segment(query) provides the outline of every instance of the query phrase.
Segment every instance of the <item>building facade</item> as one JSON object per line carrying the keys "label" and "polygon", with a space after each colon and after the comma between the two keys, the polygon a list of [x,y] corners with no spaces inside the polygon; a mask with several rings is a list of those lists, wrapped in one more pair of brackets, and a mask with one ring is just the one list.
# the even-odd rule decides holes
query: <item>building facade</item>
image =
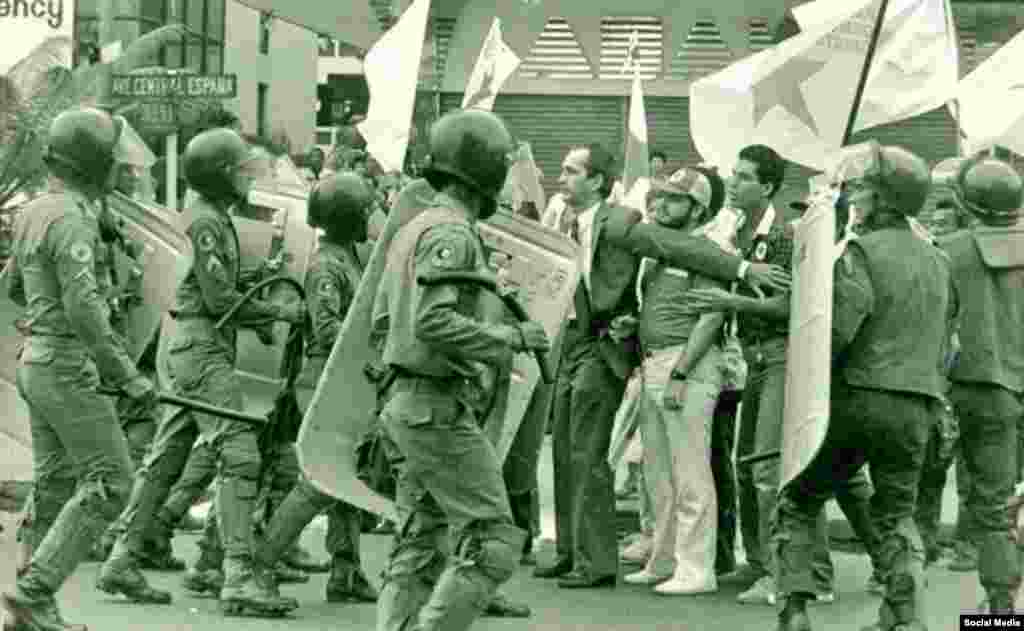
{"label": "building facade", "polygon": [[[117,38],[129,42],[163,25],[181,21],[189,32],[181,43],[167,46],[146,65],[189,70],[203,74],[237,74],[238,97],[224,102],[224,107],[240,116],[244,132],[286,140],[294,152],[306,151],[313,144],[317,102],[317,37],[313,32],[276,19],[233,0],[119,0],[114,27]],[[78,44],[75,61],[97,57],[98,25],[98,0],[78,0],[76,7],[75,39]]]}
{"label": "building facade", "polygon": [[[514,136],[530,142],[549,193],[556,189],[560,163],[569,143],[601,142],[622,154],[625,144],[630,82],[621,70],[631,34],[637,31],[640,41],[638,53],[644,84],[650,146],[668,153],[670,167],[702,161],[690,138],[689,84],[799,31],[785,9],[806,0],[718,1],[689,26],[661,0],[594,0],[585,3],[569,0],[520,1],[497,4],[507,42],[524,61],[496,99],[495,111],[504,117]],[[435,117],[460,105],[465,85],[497,6],[489,0],[433,0],[424,50],[416,126],[425,129]],[[952,0],[960,47],[961,76],[967,73],[1024,27],[1024,4],[1008,1]],[[942,107],[914,118],[857,133],[852,142],[875,138],[882,142],[906,146],[934,164],[958,153],[958,129],[948,108]],[[329,69],[340,52],[329,58],[321,57],[321,110],[339,107],[337,100],[358,98],[360,78],[350,62],[343,79]],[[804,195],[810,170],[792,164],[779,204],[781,208]],[[391,21],[412,2],[405,0],[385,1],[392,9]],[[346,89],[323,90],[333,82]],[[321,136],[328,137],[330,128],[323,126]],[[321,116],[320,125],[333,122]]]}

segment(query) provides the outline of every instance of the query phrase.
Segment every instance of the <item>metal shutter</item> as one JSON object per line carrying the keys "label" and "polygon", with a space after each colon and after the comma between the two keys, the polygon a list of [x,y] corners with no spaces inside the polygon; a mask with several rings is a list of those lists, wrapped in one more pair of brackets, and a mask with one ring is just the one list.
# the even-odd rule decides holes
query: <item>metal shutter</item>
{"label": "metal shutter", "polygon": [[[502,94],[497,97],[494,111],[503,118],[513,136],[530,143],[537,166],[543,171],[544,178],[542,182],[549,196],[559,191],[558,181],[562,161],[571,146],[599,142],[619,157],[624,153],[624,112],[625,102],[622,97],[545,95],[518,95]],[[441,114],[461,106],[462,93],[443,93],[441,100]]]}

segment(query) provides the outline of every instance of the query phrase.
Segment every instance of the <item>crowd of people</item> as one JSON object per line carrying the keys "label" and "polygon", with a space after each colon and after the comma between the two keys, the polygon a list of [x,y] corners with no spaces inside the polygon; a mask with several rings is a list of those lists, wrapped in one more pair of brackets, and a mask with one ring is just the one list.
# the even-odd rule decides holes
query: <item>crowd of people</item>
{"label": "crowd of people", "polygon": [[[555,493],[555,557],[532,573],[565,589],[614,588],[621,579],[673,597],[715,592],[723,581],[745,582],[740,602],[779,605],[779,631],[809,631],[808,604],[836,599],[823,505],[835,497],[874,570],[867,588],[881,595],[877,631],[922,631],[926,564],[937,559],[938,500],[957,444],[964,472],[965,530],[992,613],[1012,613],[1021,577],[1011,504],[1020,475],[1018,432],[1024,379],[1023,250],[1016,231],[1024,185],[1012,166],[983,154],[964,161],[957,175],[955,203],[981,225],[935,241],[914,220],[932,190],[928,164],[905,149],[869,143],[797,212],[828,203],[836,214],[833,314],[831,419],[823,443],[800,474],[784,485],[781,471],[795,235],[798,221],[772,205],[785,179],[786,161],[764,144],[743,148],[727,178],[705,164],[665,171],[666,155],[653,152],[651,187],[643,211],[622,206],[614,154],[599,144],[572,146],[561,163],[560,190],[540,212],[532,192],[518,193],[508,184],[509,167],[530,153],[493,113],[476,110],[451,111],[433,125],[422,179],[377,172],[357,135],[331,153],[308,155],[309,224],[322,235],[305,280],[305,302],[268,302],[242,290],[238,239],[230,215],[260,176],[250,142],[229,126],[214,126],[189,141],[181,166],[190,191],[184,213],[194,256],[169,312],[168,369],[173,393],[232,411],[244,408],[236,370],[236,331],[289,322],[305,343],[288,344],[286,382],[306,384],[267,426],[183,408],[160,417],[151,355],[132,361],[107,300],[113,239],[102,201],[114,188],[122,120],[95,109],[74,109],[57,116],[47,139],[48,192],[28,203],[19,216],[8,270],[11,296],[25,311],[17,387],[30,412],[36,478],[30,508],[18,535],[25,548],[15,589],[2,596],[6,630],[31,631],[82,629],[64,620],[53,595],[102,539],[98,589],[141,603],[169,604],[173,595],[149,585],[142,568],[185,569],[169,552],[174,527],[216,479],[215,511],[204,527],[199,561],[184,575],[187,589],[219,596],[227,612],[279,616],[298,607],[277,585],[306,578],[294,568],[329,571],[327,601],[377,602],[380,630],[468,630],[479,615],[530,616],[529,608],[499,593],[519,565],[536,563],[533,545],[540,534],[537,469],[544,434],[550,431]],[[299,468],[294,444],[312,385],[317,383],[368,265],[365,244],[380,234],[390,210],[426,196],[433,201],[390,242],[371,317],[381,360],[366,367],[379,391],[375,438],[399,516],[389,557],[379,592],[364,575],[360,553],[361,511],[318,490]],[[477,225],[503,205],[578,243],[580,280],[560,334],[551,339],[541,324],[496,318],[486,291],[447,272],[492,273]],[[537,386],[508,458],[501,463],[480,425],[494,407],[493,389],[517,352],[551,351],[557,379]],[[640,533],[620,542],[616,512],[616,470],[622,462],[640,500]],[[326,511],[330,562],[324,569],[304,561],[295,544],[306,525]],[[747,564],[735,563],[737,521]]]}

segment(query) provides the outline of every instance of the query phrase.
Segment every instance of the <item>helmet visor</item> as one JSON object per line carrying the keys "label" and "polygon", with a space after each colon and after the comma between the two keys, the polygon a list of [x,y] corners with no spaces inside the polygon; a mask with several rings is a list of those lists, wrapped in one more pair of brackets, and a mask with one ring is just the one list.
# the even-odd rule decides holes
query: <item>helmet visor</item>
{"label": "helmet visor", "polygon": [[123,117],[117,116],[121,130],[113,152],[113,156],[116,163],[130,166],[143,170],[151,168],[156,162],[157,158],[141,137]]}

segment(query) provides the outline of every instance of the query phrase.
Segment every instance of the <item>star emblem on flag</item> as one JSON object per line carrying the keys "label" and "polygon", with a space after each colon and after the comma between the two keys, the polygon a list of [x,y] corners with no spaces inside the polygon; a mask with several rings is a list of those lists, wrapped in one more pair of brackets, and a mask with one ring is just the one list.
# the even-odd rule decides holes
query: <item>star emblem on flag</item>
{"label": "star emblem on flag", "polygon": [[467,101],[464,109],[470,109],[487,100],[497,96],[493,88],[495,73],[496,58],[492,57],[489,62],[484,72],[482,80],[479,88]]}
{"label": "star emblem on flag", "polygon": [[798,57],[788,61],[753,85],[754,107],[754,121],[756,126],[772,108],[778,105],[802,122],[816,134],[821,135],[801,89],[801,85],[823,68],[828,62]]}

